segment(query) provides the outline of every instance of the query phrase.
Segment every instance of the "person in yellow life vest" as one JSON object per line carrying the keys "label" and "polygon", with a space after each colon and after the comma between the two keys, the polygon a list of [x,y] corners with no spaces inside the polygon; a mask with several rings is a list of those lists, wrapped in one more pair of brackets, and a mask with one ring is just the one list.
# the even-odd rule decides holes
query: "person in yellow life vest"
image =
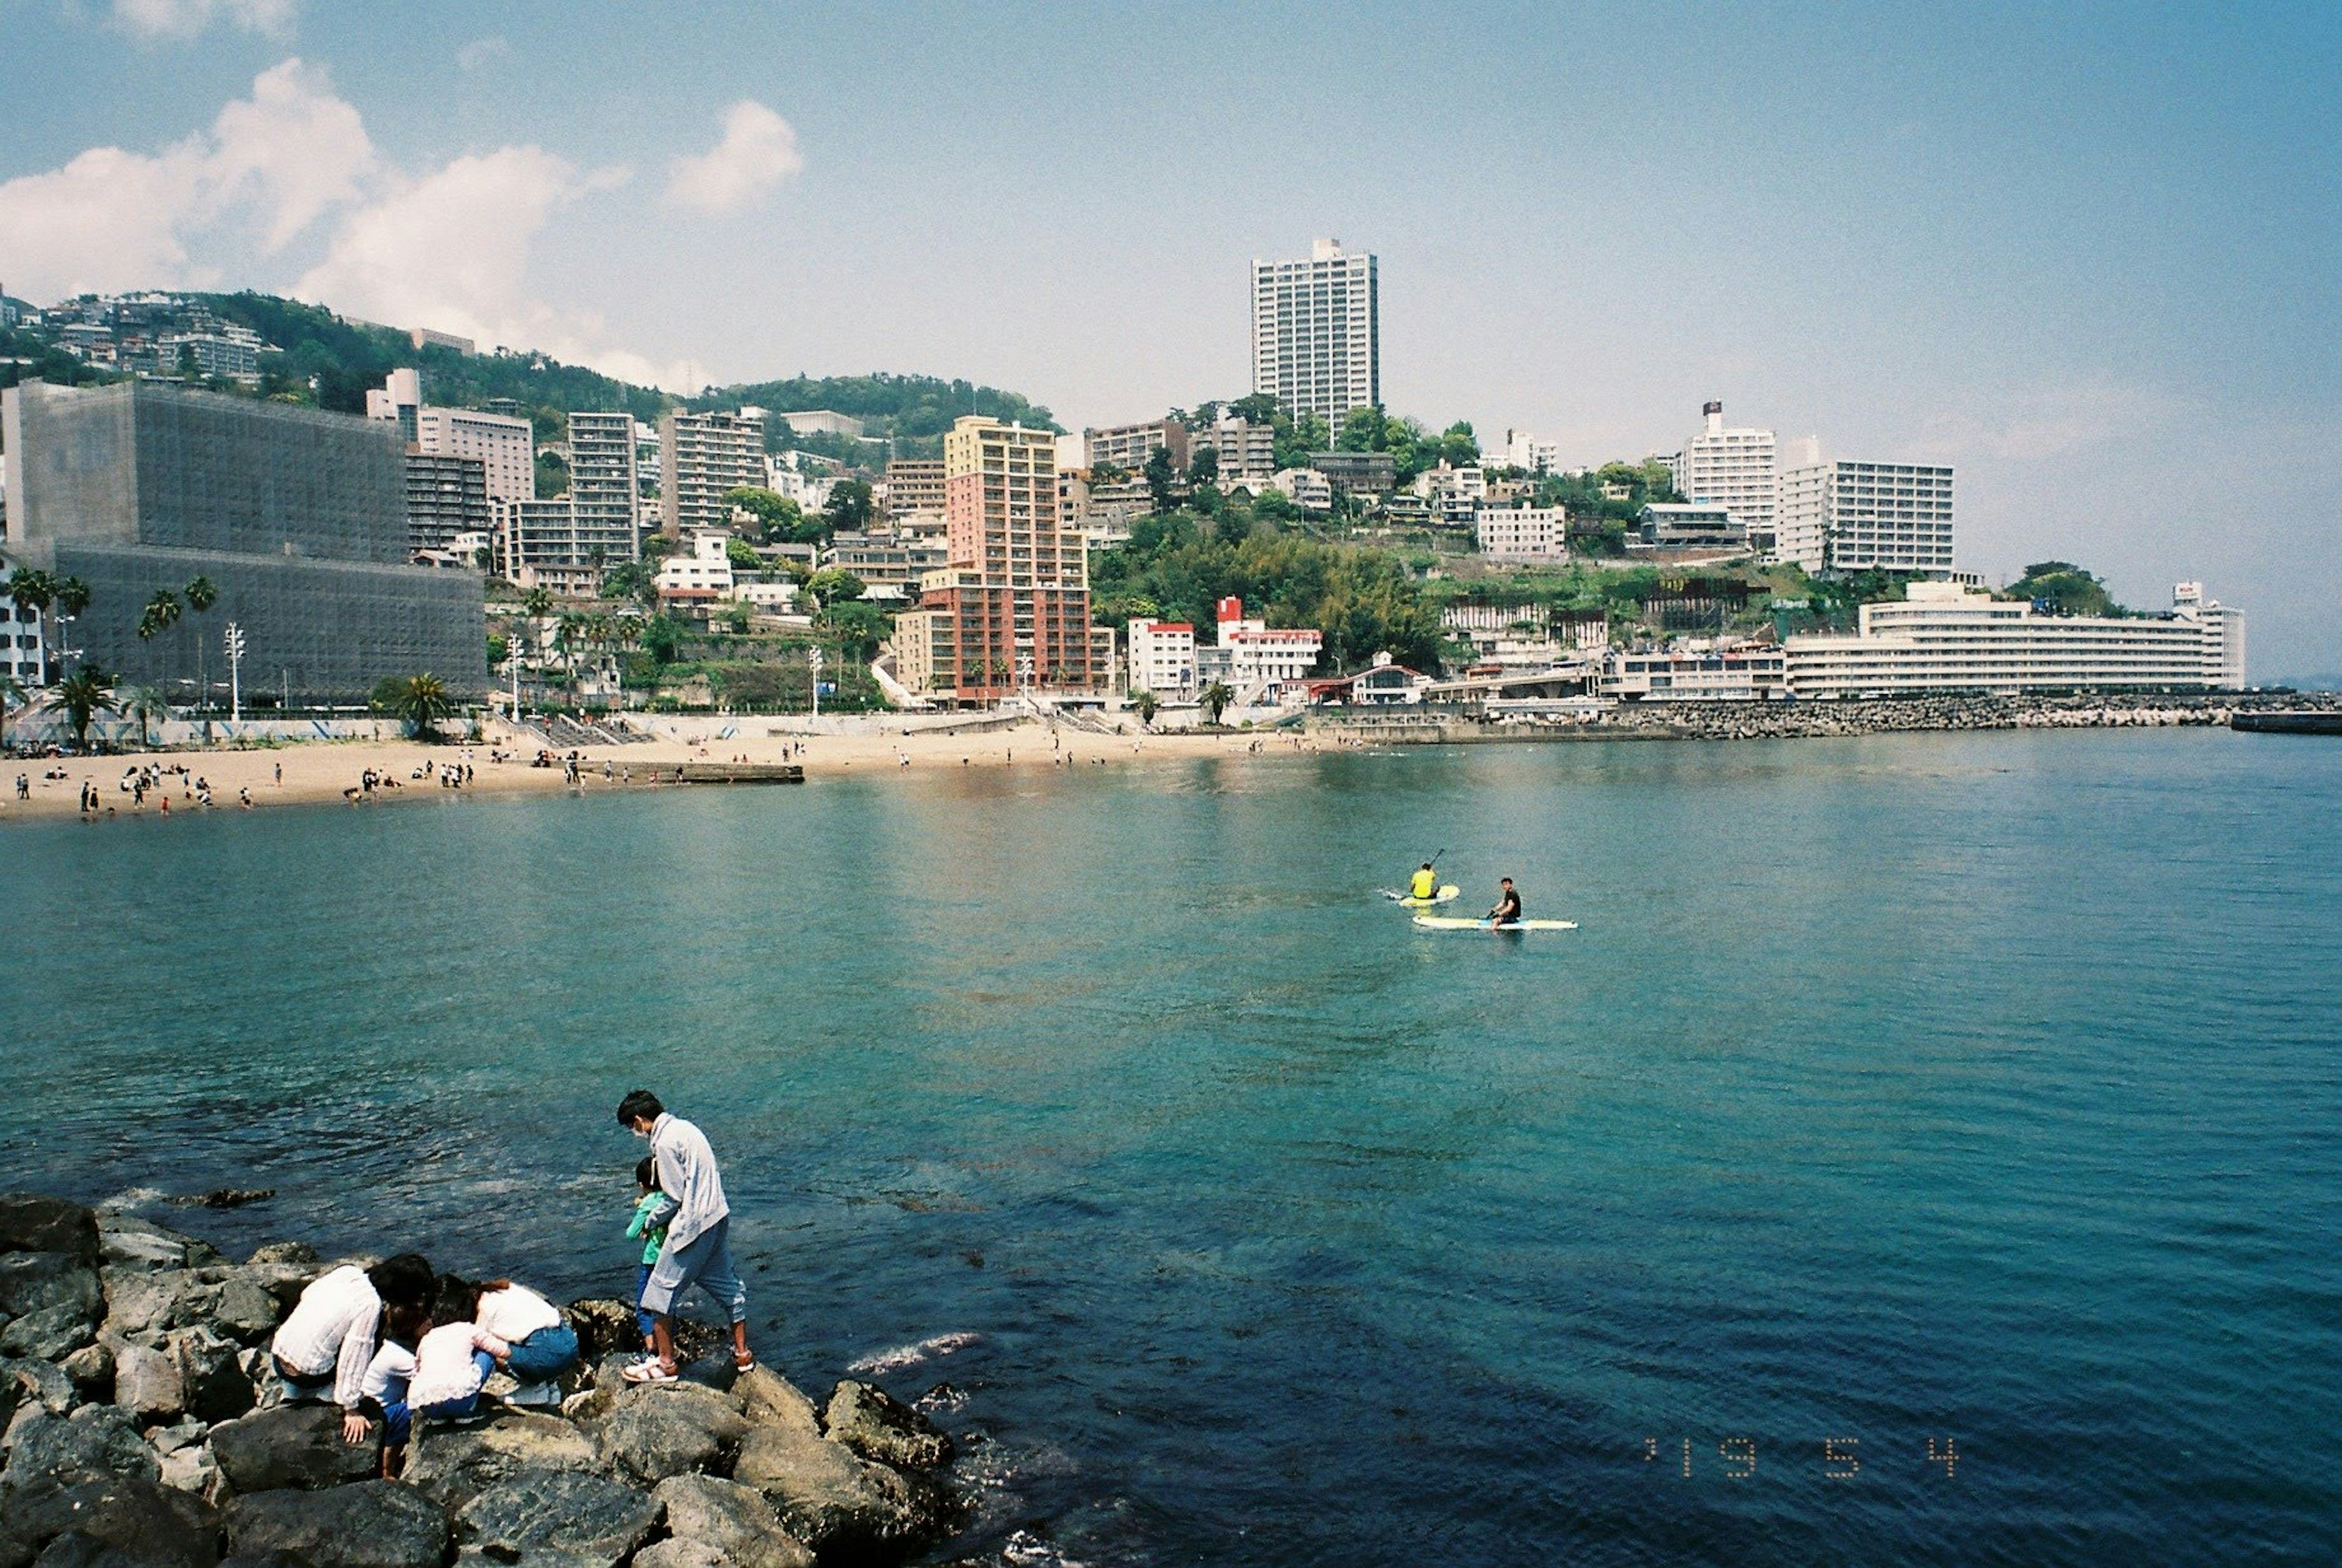
{"label": "person in yellow life vest", "polygon": [[1426,863],[1410,879],[1409,896],[1416,900],[1429,900],[1435,897],[1437,890],[1436,875],[1431,863]]}

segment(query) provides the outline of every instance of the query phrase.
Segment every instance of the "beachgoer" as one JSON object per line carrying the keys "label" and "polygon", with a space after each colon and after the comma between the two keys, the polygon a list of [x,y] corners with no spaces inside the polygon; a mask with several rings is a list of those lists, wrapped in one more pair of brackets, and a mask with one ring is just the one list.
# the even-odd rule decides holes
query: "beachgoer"
{"label": "beachgoer", "polygon": [[580,1342],[560,1311],[538,1293],[507,1280],[495,1280],[477,1284],[472,1318],[485,1332],[507,1343],[506,1368],[521,1385],[507,1400],[514,1404],[558,1403],[559,1396],[554,1382],[578,1363]]}
{"label": "beachgoer", "polygon": [[381,1343],[363,1378],[360,1414],[384,1423],[385,1446],[380,1472],[383,1480],[395,1480],[402,1470],[405,1450],[411,1433],[411,1411],[407,1398],[416,1366],[415,1346],[431,1325],[428,1313],[419,1308],[405,1307],[385,1310]]}
{"label": "beachgoer", "polygon": [[640,1240],[643,1244],[634,1292],[638,1326],[646,1353],[656,1353],[656,1316],[640,1304],[666,1238],[666,1227],[654,1222],[664,1195],[658,1186],[656,1156],[646,1156],[637,1163],[636,1173],[639,1198],[626,1232],[627,1237]]}
{"label": "beachgoer", "polygon": [[242,807],[248,810],[252,808],[254,804],[248,786],[239,786],[239,797]]}
{"label": "beachgoer", "polygon": [[1436,879],[1432,862],[1426,862],[1411,878],[1408,896],[1416,900],[1430,900],[1436,894]]}
{"label": "beachgoer", "polygon": [[326,1396],[345,1410],[344,1436],[352,1444],[365,1441],[369,1424],[358,1412],[364,1375],[377,1348],[382,1314],[386,1306],[421,1311],[429,1303],[435,1283],[426,1259],[406,1253],[365,1269],[346,1264],[311,1283],[271,1343],[272,1361],[288,1403]]}
{"label": "beachgoer", "polygon": [[1512,878],[1500,878],[1500,898],[1487,917],[1494,925],[1500,927],[1519,924],[1523,917],[1522,903]]}
{"label": "beachgoer", "polygon": [[679,1373],[673,1346],[673,1314],[676,1295],[693,1284],[729,1312],[736,1369],[746,1372],[755,1365],[746,1337],[746,1294],[728,1250],[728,1209],[715,1156],[704,1134],[696,1125],[671,1115],[654,1094],[637,1089],[623,1098],[616,1114],[621,1125],[650,1140],[662,1200],[653,1213],[668,1233],[639,1304],[654,1317],[654,1353],[625,1369],[626,1380],[636,1383],[675,1382]]}
{"label": "beachgoer", "polygon": [[407,1393],[413,1416],[448,1422],[462,1421],[475,1413],[485,1383],[498,1363],[508,1358],[512,1347],[473,1320],[480,1288],[450,1275],[440,1280],[438,1304],[433,1313],[435,1325],[417,1343],[415,1369]]}

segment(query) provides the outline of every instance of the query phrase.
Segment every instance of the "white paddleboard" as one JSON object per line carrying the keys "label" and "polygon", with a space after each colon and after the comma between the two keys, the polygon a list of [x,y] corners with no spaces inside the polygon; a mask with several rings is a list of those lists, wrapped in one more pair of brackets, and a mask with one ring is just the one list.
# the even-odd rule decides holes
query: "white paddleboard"
{"label": "white paddleboard", "polygon": [[1432,898],[1419,899],[1386,889],[1384,895],[1409,908],[1428,908],[1452,902],[1460,896],[1460,887],[1456,884],[1444,884],[1439,887]]}
{"label": "white paddleboard", "polygon": [[1432,930],[1518,931],[1555,931],[1577,929],[1577,923],[1571,921],[1543,919],[1525,920],[1496,928],[1486,919],[1416,915],[1412,924],[1419,927]]}

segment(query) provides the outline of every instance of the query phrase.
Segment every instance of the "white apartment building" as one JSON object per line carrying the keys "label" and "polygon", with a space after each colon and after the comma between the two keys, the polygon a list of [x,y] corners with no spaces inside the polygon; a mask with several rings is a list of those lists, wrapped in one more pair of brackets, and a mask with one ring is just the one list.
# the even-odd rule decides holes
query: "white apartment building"
{"label": "white apartment building", "polygon": [[1246,618],[1240,598],[1230,597],[1220,600],[1216,607],[1217,645],[1226,653],[1229,683],[1242,699],[1256,694],[1277,695],[1280,687],[1303,680],[1316,664],[1323,650],[1323,633],[1316,628],[1268,628],[1264,620]]}
{"label": "white apartment building", "polygon": [[571,497],[490,504],[497,573],[525,588],[545,580],[544,573],[559,568],[565,582],[580,572],[596,576],[611,565],[640,559],[640,541],[634,521],[606,512],[581,512]]}
{"label": "white apartment building", "polygon": [[1192,434],[1191,444],[1197,452],[1207,447],[1216,452],[1217,484],[1224,490],[1239,485],[1256,490],[1276,474],[1273,431],[1267,424],[1256,424],[1236,416],[1225,416]]}
{"label": "white apartment building", "polygon": [[1516,468],[1536,474],[1559,472],[1560,466],[1558,444],[1540,440],[1526,431],[1507,429],[1501,447],[1484,454],[1484,462],[1496,465]]}
{"label": "white apartment building", "polygon": [[633,543],[616,560],[639,560],[641,507],[634,421],[630,414],[572,412],[568,416],[570,459],[570,497],[581,529],[597,538],[625,537]]}
{"label": "white apartment building", "polygon": [[1704,426],[1688,439],[1672,463],[1677,489],[1689,503],[1720,504],[1729,511],[1757,548],[1769,550],[1775,534],[1778,489],[1776,435],[1772,431],[1744,427],[1726,428],[1721,401],[1708,401],[1703,407]]}
{"label": "white apartment building", "polygon": [[1379,405],[1377,261],[1374,255],[1345,253],[1335,239],[1318,239],[1306,260],[1271,262],[1256,259],[1251,265],[1253,390],[1275,395],[1291,410],[1317,414],[1336,433],[1351,408]]}
{"label": "white apartment building", "polygon": [[527,419],[472,410],[437,407],[422,404],[419,373],[411,367],[392,370],[384,387],[366,391],[367,418],[397,423],[406,441],[426,454],[475,458],[484,464],[487,497],[493,503],[516,503],[535,498],[534,430]]}
{"label": "white apartment building", "polygon": [[1084,432],[1085,467],[1094,470],[1109,464],[1135,476],[1142,473],[1156,449],[1166,450],[1176,472],[1184,474],[1189,463],[1189,434],[1182,423],[1166,417],[1114,427],[1090,427]]}
{"label": "white apartment building", "polygon": [[1566,514],[1563,507],[1483,509],[1476,516],[1476,543],[1481,554],[1489,560],[1536,563],[1561,562],[1567,558]]}
{"label": "white apartment building", "polygon": [[729,558],[730,532],[720,529],[702,529],[692,534],[690,552],[663,559],[656,580],[656,593],[662,601],[707,602],[732,597],[735,578]]}
{"label": "white apartment building", "polygon": [[1755,701],[1784,699],[1789,695],[1786,656],[1782,648],[1755,644],[1725,646],[1693,643],[1665,650],[1619,650],[1608,654],[1600,682],[1601,695],[1609,699],[1633,701]]}
{"label": "white apartment building", "polygon": [[680,537],[686,530],[725,526],[730,514],[719,498],[729,489],[765,486],[767,477],[762,421],[746,414],[722,412],[695,413],[669,409],[660,421],[661,487],[660,514],[662,530],[671,537]]}
{"label": "white apartment building", "polygon": [[1186,700],[1194,697],[1198,688],[1196,636],[1192,623],[1176,623],[1143,617],[1126,623],[1128,690],[1149,691],[1160,697]]}
{"label": "white apartment building", "polygon": [[20,607],[9,599],[0,597],[0,675],[11,675],[28,689],[45,685],[46,660],[43,614],[29,606]]}
{"label": "white apartment building", "polygon": [[1288,468],[1273,474],[1264,486],[1285,494],[1305,512],[1329,512],[1334,504],[1334,489],[1327,476],[1315,469]]}
{"label": "white apartment building", "polygon": [[1478,465],[1451,466],[1443,463],[1418,474],[1413,486],[1415,493],[1436,504],[1456,500],[1476,504],[1486,499],[1487,490],[1484,469]]}
{"label": "white apartment building", "polygon": [[1808,572],[1876,570],[1922,573],[1949,573],[1954,562],[1954,470],[1949,466],[1842,461],[1799,465],[1781,474],[1774,554],[1778,560],[1796,563]]}
{"label": "white apartment building", "polygon": [[2167,614],[2120,618],[2042,614],[2027,603],[1997,600],[1986,592],[1957,582],[1917,581],[1907,586],[1908,600],[1865,604],[1857,635],[1793,637],[1787,644],[1789,686],[1799,698],[1830,698],[1948,692],[2007,693],[2102,689],[2226,689],[2242,686],[2245,677],[2245,625],[2242,613],[2204,598],[2199,584],[2179,584]]}

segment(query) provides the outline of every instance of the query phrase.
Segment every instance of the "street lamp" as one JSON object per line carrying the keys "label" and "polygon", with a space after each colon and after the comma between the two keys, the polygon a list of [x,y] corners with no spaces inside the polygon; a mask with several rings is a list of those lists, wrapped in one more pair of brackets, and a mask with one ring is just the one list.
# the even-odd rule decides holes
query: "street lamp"
{"label": "street lamp", "polygon": [[229,621],[225,629],[224,638],[225,652],[231,666],[231,723],[240,723],[240,661],[246,650],[246,636],[239,624]]}
{"label": "street lamp", "polygon": [[819,710],[819,698],[821,692],[821,674],[825,662],[823,651],[816,647],[808,652],[808,660],[812,679],[812,716],[817,720]]}

